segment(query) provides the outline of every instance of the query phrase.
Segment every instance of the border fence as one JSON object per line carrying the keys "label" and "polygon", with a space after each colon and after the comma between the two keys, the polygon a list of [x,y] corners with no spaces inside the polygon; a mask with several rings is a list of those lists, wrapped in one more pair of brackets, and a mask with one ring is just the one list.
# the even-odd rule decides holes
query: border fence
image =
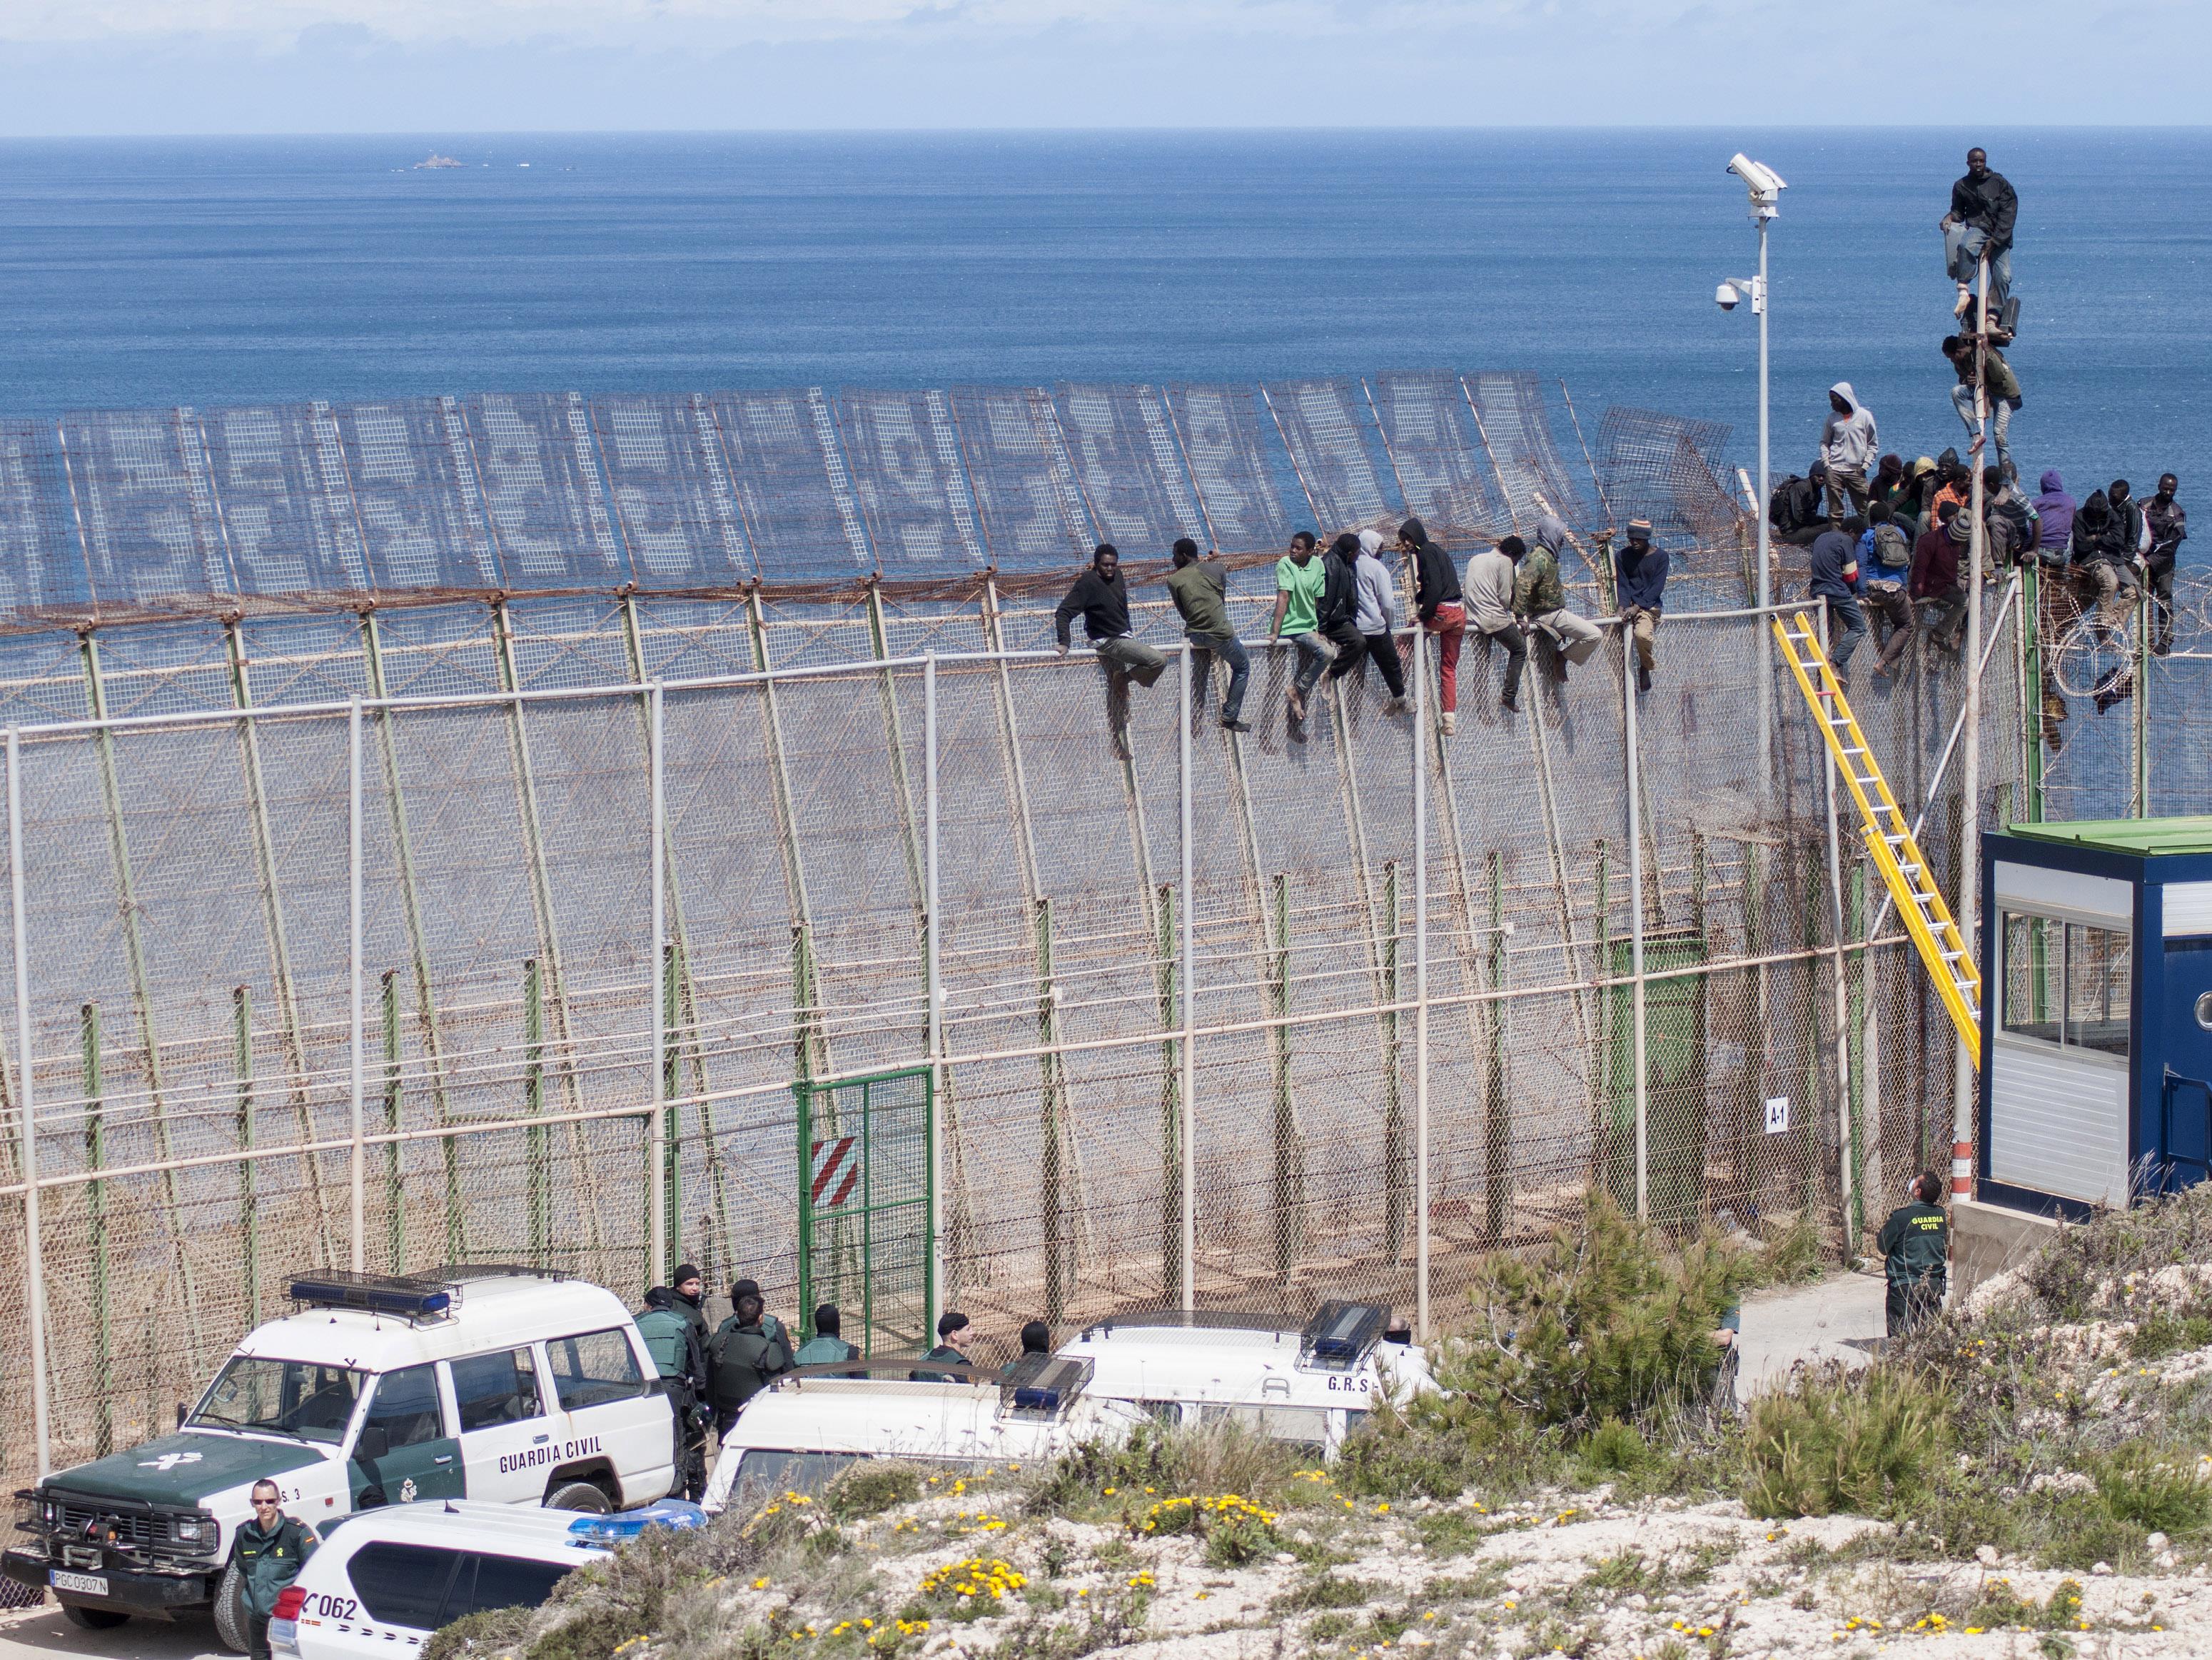
{"label": "border fence", "polygon": [[[1815,1227],[1839,1251],[1950,1139],[1951,1035],[1900,932],[1869,935],[1881,898],[1749,590],[1752,560],[1710,425],[1613,410],[1577,489],[1533,376],[1432,374],[1229,388],[1082,387],[428,400],[418,404],[83,417],[9,435],[0,503],[11,605],[0,648],[14,1016],[0,1049],[3,1457],[16,1479],[156,1432],[304,1262],[390,1269],[514,1258],[568,1268],[635,1295],[680,1257],[758,1280],[787,1310],[799,1276],[800,1096],[821,1112],[847,1079],[929,1070],[945,1295],[993,1330],[1143,1304],[1304,1307],[1322,1294],[1371,1296],[1443,1321],[1475,1254],[1540,1236],[1600,1183],[1668,1226]],[[1283,655],[1255,649],[1249,737],[1220,731],[1212,688],[1180,666],[1133,698],[1127,760],[1109,742],[1097,664],[1051,653],[1050,603],[1097,538],[1149,557],[1188,531],[1250,565],[1302,522],[1334,530],[1421,513],[1458,550],[1555,508],[1584,535],[1604,509],[1654,517],[1678,558],[1655,690],[1631,705],[1617,640],[1562,683],[1540,644],[1519,714],[1498,704],[1498,660],[1477,641],[1463,660],[1459,733],[1390,713],[1364,679],[1332,681],[1301,733],[1285,724]],[[2056,757],[2038,739],[2032,612],[2009,575],[1987,594],[1979,816],[1991,824],[2052,802],[2166,811],[2207,800],[2203,593],[2131,703],[2078,716]],[[1917,642],[1893,684],[1852,665],[1863,721],[1955,892],[1961,665]],[[1179,654],[1174,614],[1134,564],[1138,633]],[[1264,639],[1272,586],[1231,575],[1240,632]],[[1608,611],[1602,562],[1571,572],[1584,609]]]}

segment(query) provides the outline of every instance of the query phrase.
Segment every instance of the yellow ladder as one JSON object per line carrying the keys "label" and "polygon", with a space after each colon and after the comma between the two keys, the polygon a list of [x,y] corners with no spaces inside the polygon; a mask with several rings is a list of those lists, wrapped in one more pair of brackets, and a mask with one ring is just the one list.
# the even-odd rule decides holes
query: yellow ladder
{"label": "yellow ladder", "polygon": [[1863,840],[1975,1066],[1980,1066],[1981,977],[1973,958],[1927,866],[1923,854],[1882,774],[1815,631],[1812,612],[1775,617],[1771,625],[1864,822]]}

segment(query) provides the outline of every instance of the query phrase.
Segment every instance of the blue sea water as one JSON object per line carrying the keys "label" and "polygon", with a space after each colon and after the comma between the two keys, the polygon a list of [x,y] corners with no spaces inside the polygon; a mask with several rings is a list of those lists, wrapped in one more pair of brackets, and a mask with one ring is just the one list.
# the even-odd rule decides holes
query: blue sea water
{"label": "blue sea water", "polygon": [[[1627,403],[1733,423],[1739,459],[1755,454],[1755,325],[1714,306],[1716,281],[1752,269],[1754,235],[1725,160],[1741,146],[1790,180],[1773,237],[1776,471],[1808,462],[1832,380],[1850,380],[1879,417],[1885,448],[1928,453],[1961,440],[1937,343],[1950,319],[1936,224],[1968,142],[1983,142],[2022,195],[2016,275],[2026,316],[2013,359],[2027,392],[2014,440],[2023,471],[2058,465],[2075,484],[2205,471],[2212,290],[2212,131],[1524,131],[449,137],[0,142],[0,415],[178,402],[199,405],[501,389],[687,389],[820,383],[908,386],[975,381],[1246,380],[1429,366],[1528,368],[1565,380],[1590,435],[1607,404]],[[470,165],[445,172],[411,168],[433,145]]]}

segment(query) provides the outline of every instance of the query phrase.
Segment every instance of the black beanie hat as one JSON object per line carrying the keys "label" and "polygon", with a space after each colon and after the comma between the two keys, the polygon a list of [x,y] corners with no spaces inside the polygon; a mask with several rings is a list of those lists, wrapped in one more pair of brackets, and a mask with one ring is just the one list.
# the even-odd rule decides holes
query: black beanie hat
{"label": "black beanie hat", "polygon": [[732,1287],[731,1296],[733,1304],[747,1298],[760,1298],[761,1293],[757,1282],[749,1277],[735,1281]]}
{"label": "black beanie hat", "polygon": [[672,1286],[680,1286],[690,1280],[704,1279],[701,1270],[696,1264],[684,1263],[678,1265],[670,1281]]}

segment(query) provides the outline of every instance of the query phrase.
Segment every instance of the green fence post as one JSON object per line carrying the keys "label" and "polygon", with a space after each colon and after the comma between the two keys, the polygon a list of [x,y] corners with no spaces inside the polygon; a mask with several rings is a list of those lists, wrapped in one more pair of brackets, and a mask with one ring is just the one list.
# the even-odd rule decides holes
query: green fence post
{"label": "green fence post", "polygon": [[[114,1450],[112,1341],[106,1182],[96,1178],[86,1183],[86,1207],[94,1323],[94,1456],[105,1456]],[[80,1009],[82,1091],[85,1105],[85,1152],[87,1171],[97,1171],[106,1168],[101,1024],[98,1004],[87,1001]]]}
{"label": "green fence post", "polygon": [[254,1071],[252,1043],[251,993],[246,986],[234,988],[234,1065],[236,1081],[236,1140],[240,1150],[240,1217],[243,1237],[243,1291],[249,1327],[261,1323],[258,1211],[257,1197],[258,1161],[252,1156],[255,1141]]}
{"label": "green fence post", "polygon": [[1483,1233],[1492,1244],[1503,1237],[1510,1205],[1511,1118],[1506,1096],[1506,1023],[1508,1006],[1504,996],[1509,967],[1504,933],[1503,856],[1495,848],[1486,854],[1489,919],[1488,987],[1492,997],[1486,1005],[1486,1211]]}
{"label": "green fence post", "polygon": [[[1748,971],[1753,1002],[1745,1042],[1742,1091],[1737,1104],[1736,1180],[1739,1215],[1764,1213],[1764,1185],[1762,1178],[1763,1107],[1766,1079],[1770,985],[1768,967],[1761,963]],[[1739,891],[1747,957],[1756,958],[1765,955],[1766,888],[1763,849],[1758,842],[1741,842]]]}
{"label": "green fence post", "polygon": [[1271,1184],[1277,1274],[1285,1281],[1303,1250],[1302,1165],[1292,1098],[1292,1042],[1289,1025],[1289,911],[1285,874],[1279,873],[1272,878],[1272,950],[1269,958],[1267,994],[1272,1043],[1273,1158]]}
{"label": "green fence post", "polygon": [[1058,994],[1054,963],[1053,901],[1042,896],[1035,903],[1035,948],[1039,994],[1037,1010],[1042,1105],[1041,1199],[1043,1248],[1045,1255],[1044,1319],[1056,1323],[1064,1315],[1071,1268],[1067,1228],[1066,1110],[1065,1084],[1059,1052]]}
{"label": "green fence post", "polygon": [[1402,932],[1398,863],[1393,860],[1384,865],[1381,962],[1383,1000],[1389,1007],[1382,1018],[1382,1157],[1384,1180],[1384,1261],[1394,1267],[1401,1260],[1412,1201],[1408,1154],[1400,1074],[1401,1019],[1395,1006],[1401,1000],[1400,937]]}
{"label": "green fence post", "polygon": [[[544,988],[539,959],[532,957],[523,964],[524,1066],[524,1115],[534,1118],[544,1114]],[[549,1266],[550,1242],[550,1178],[546,1132],[541,1126],[526,1130],[529,1250],[537,1266]]]}
{"label": "green fence post", "polygon": [[[382,1029],[384,1067],[382,1100],[385,1129],[396,1137],[404,1126],[401,1061],[401,1018],[397,970],[386,970],[380,978],[380,1005]],[[396,1275],[404,1271],[404,1144],[395,1139],[386,1145],[387,1257],[389,1271]]]}
{"label": "green fence post", "polygon": [[1161,1115],[1161,1189],[1162,1294],[1164,1304],[1175,1301],[1182,1282],[1182,1107],[1179,1037],[1182,988],[1176,949],[1176,885],[1164,883],[1158,885],[1158,987],[1161,1026],[1167,1036],[1163,1042],[1163,1085]]}

